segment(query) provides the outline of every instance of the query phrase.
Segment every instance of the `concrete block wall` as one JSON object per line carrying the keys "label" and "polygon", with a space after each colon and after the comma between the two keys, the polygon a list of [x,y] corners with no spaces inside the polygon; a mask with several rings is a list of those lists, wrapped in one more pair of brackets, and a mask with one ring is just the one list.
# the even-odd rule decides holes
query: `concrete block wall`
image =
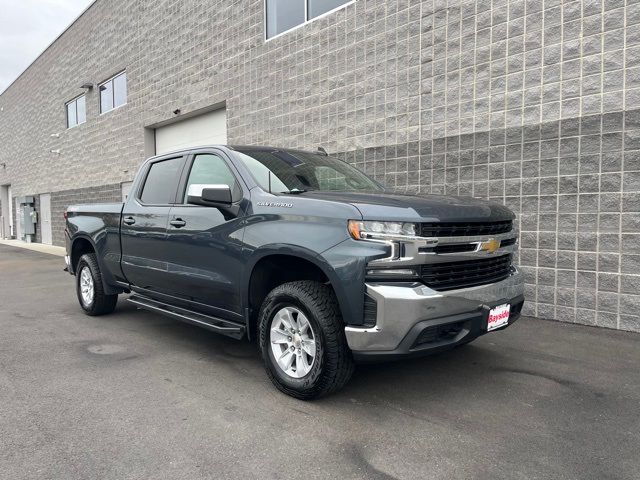
{"label": "concrete block wall", "polygon": [[[12,183],[14,195],[52,192],[54,210],[89,197],[83,189],[106,185],[105,198],[120,199],[113,186],[130,180],[149,148],[145,143],[145,129],[173,118],[176,107],[186,114],[217,104],[226,103],[229,142],[311,148],[322,145],[395,189],[421,194],[460,194],[487,198],[507,204],[518,214],[522,249],[519,261],[528,278],[525,313],[547,318],[640,331],[639,268],[640,204],[640,125],[640,1],[483,0],[471,1],[358,0],[341,10],[265,43],[262,0],[195,2],[99,0],[0,97],[1,161],[8,165],[0,174],[0,184]],[[99,116],[96,89],[87,93],[87,123],[72,129],[64,129],[64,102],[76,96],[85,81],[99,82],[127,68],[128,104]]]}
{"label": "concrete block wall", "polygon": [[120,183],[116,183],[94,187],[88,187],[65,190],[52,193],[51,197],[52,223],[52,236],[54,245],[64,246],[65,242],[64,235],[65,222],[64,221],[64,212],[67,207],[72,204],[105,203],[121,202],[121,187]]}

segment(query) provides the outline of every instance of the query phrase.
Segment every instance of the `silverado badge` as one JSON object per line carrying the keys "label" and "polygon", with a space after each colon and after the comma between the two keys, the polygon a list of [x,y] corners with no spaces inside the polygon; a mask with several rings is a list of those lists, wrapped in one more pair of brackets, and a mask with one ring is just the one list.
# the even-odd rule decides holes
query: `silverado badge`
{"label": "silverado badge", "polygon": [[293,208],[293,203],[272,202],[257,202],[257,206],[274,207]]}

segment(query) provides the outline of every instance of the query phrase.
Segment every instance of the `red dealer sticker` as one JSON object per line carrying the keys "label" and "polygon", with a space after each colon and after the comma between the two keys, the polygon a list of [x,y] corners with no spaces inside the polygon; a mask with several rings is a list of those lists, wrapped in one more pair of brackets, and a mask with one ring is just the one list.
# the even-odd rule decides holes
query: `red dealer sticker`
{"label": "red dealer sticker", "polygon": [[487,328],[487,332],[501,327],[507,324],[509,319],[510,311],[510,304],[505,304],[496,307],[490,310],[488,319]]}

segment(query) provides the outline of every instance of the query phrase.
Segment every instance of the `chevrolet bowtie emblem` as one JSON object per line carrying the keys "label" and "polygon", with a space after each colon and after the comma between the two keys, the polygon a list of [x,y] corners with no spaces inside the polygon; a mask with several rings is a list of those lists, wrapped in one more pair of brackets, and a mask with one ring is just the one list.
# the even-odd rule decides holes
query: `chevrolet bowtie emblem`
{"label": "chevrolet bowtie emblem", "polygon": [[493,253],[499,249],[500,245],[500,240],[495,239],[491,239],[487,241],[480,243],[480,246],[479,250],[481,251],[485,251],[489,253]]}

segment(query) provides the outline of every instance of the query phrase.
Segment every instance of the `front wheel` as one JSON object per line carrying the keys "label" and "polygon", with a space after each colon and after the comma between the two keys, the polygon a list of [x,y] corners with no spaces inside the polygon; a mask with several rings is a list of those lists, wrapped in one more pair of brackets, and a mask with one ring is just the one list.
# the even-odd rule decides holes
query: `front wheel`
{"label": "front wheel", "polygon": [[115,309],[118,295],[109,295],[105,294],[98,262],[95,253],[82,255],[78,263],[76,271],[76,287],[79,303],[86,314],[92,316],[97,316],[110,313]]}
{"label": "front wheel", "polygon": [[329,286],[313,281],[295,281],[278,286],[268,294],[261,308],[259,318],[259,341],[262,356],[268,376],[277,388],[290,396],[301,399],[310,399],[320,397],[336,391],[343,387],[352,375],[354,368],[352,356],[348,348],[344,332],[344,325],[335,295]]}

